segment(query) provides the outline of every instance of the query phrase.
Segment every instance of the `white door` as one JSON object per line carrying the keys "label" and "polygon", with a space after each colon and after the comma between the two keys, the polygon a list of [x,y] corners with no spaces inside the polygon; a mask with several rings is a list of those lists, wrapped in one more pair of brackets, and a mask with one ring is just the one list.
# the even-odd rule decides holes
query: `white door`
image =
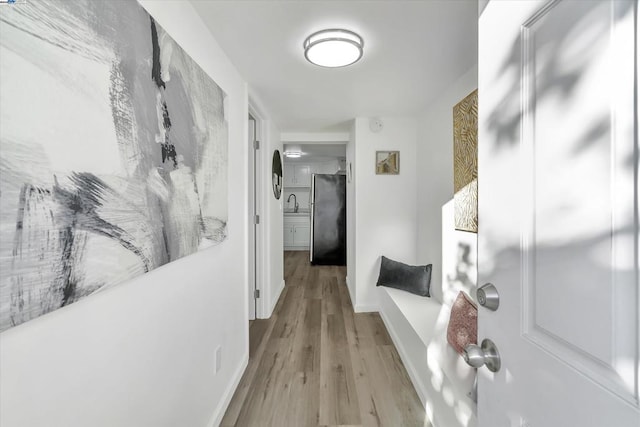
{"label": "white door", "polygon": [[637,75],[637,1],[629,0],[496,1],[489,2],[479,20],[479,284],[493,282],[500,295],[500,306],[495,312],[479,307],[479,341],[489,337],[497,345],[503,365],[493,374],[484,367],[478,370],[478,420],[480,427],[640,427],[639,391],[638,178],[637,88],[633,85]]}

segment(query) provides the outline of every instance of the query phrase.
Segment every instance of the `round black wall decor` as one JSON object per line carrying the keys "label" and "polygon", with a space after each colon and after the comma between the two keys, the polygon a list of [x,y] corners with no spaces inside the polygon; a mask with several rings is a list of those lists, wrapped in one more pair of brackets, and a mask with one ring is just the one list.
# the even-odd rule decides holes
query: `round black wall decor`
{"label": "round black wall decor", "polygon": [[280,199],[282,191],[282,178],[283,174],[281,156],[279,150],[275,150],[273,155],[272,168],[272,180],[273,192],[276,199]]}

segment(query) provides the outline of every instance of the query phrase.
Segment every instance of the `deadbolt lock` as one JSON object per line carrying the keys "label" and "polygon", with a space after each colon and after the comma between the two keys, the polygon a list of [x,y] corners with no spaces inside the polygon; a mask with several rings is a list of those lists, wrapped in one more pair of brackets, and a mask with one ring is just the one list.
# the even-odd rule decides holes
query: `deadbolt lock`
{"label": "deadbolt lock", "polygon": [[496,311],[499,306],[499,295],[495,286],[491,283],[488,283],[477,289],[476,294],[477,300],[480,305],[492,311]]}

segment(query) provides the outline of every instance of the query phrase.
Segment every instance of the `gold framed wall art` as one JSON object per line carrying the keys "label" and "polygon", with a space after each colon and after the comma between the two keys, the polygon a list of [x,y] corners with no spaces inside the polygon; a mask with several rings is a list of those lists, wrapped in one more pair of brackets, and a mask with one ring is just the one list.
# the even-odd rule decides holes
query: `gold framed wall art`
{"label": "gold framed wall art", "polygon": [[477,144],[478,126],[478,93],[477,89],[453,107],[454,143],[454,214],[455,230],[478,233],[478,148]]}
{"label": "gold framed wall art", "polygon": [[376,174],[381,175],[395,175],[399,174],[399,151],[376,151],[376,162],[375,166],[376,170]]}

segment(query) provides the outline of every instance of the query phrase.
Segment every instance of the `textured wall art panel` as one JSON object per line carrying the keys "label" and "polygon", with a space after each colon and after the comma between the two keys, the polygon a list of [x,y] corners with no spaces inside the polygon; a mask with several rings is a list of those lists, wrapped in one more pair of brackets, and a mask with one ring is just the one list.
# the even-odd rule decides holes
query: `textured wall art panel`
{"label": "textured wall art panel", "polygon": [[478,93],[476,89],[453,108],[454,136],[454,203],[455,229],[478,233],[478,186],[477,147],[478,121]]}
{"label": "textured wall art panel", "polygon": [[225,240],[227,231],[227,172],[228,130],[224,109],[225,93],[175,42],[136,1],[36,0],[2,7],[0,14],[0,239],[0,331],[73,303],[84,297],[147,272],[172,261]]}

